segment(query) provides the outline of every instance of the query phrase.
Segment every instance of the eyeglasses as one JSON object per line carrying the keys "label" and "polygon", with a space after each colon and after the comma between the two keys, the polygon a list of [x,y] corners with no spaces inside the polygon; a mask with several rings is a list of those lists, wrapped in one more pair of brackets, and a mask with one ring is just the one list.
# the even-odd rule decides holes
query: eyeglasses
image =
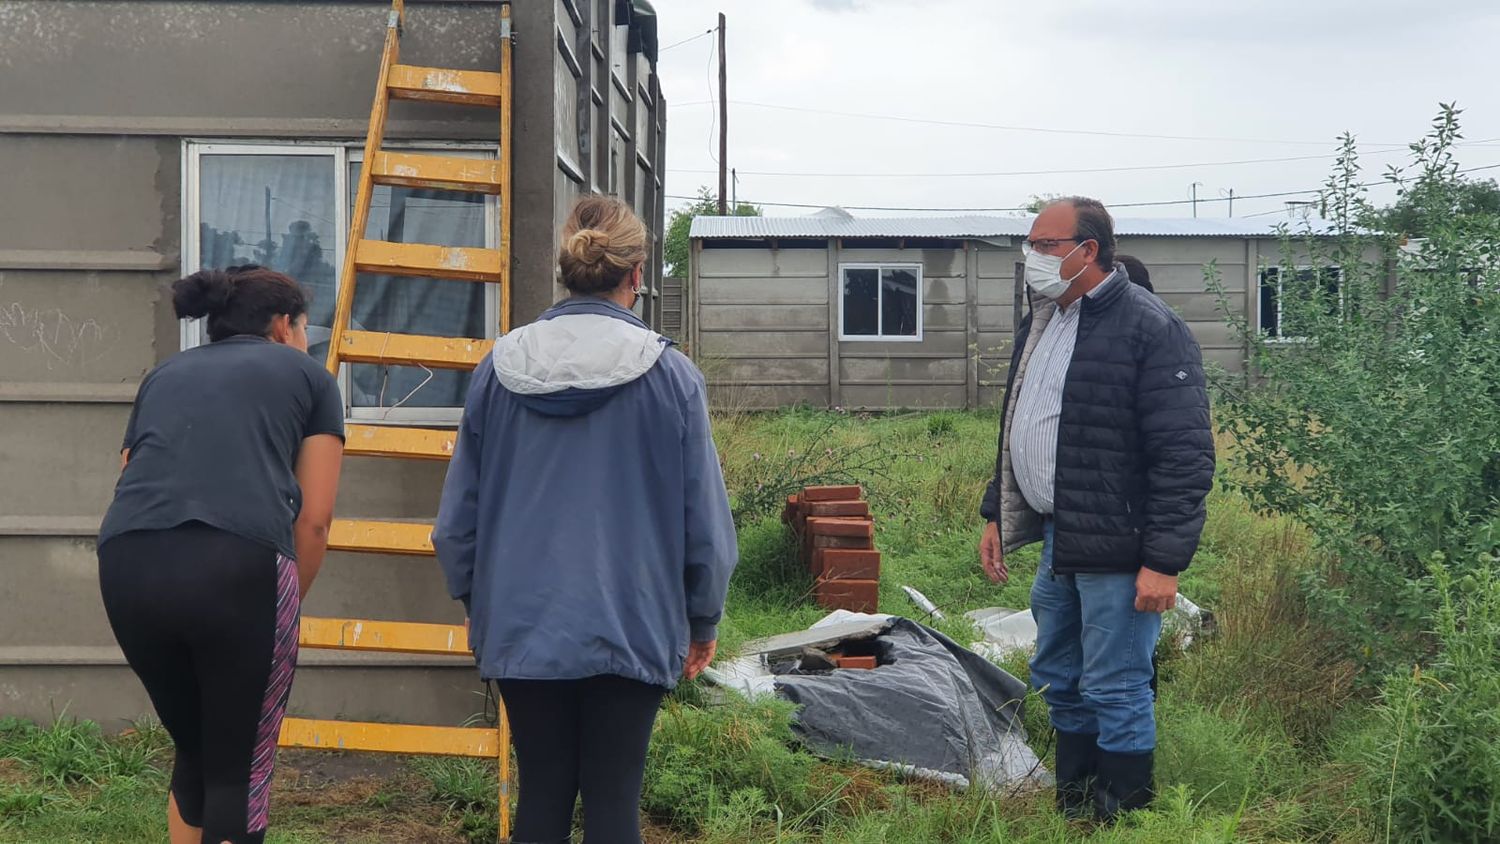
{"label": "eyeglasses", "polygon": [[1080,243],[1089,240],[1074,237],[1067,238],[1026,239],[1021,243],[1021,250],[1024,256],[1029,255],[1033,252],[1038,252],[1049,255],[1054,253],[1061,244],[1069,242]]}

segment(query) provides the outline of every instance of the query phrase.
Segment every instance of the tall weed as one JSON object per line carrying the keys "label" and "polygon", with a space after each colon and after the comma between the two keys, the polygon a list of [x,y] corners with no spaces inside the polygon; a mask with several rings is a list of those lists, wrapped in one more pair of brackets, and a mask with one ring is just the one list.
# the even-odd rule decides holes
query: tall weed
{"label": "tall weed", "polygon": [[1436,566],[1433,573],[1441,603],[1434,619],[1440,654],[1430,665],[1391,675],[1385,684],[1370,728],[1351,743],[1352,756],[1363,766],[1362,794],[1385,842],[1488,842],[1500,840],[1500,582],[1494,560],[1489,567],[1455,577],[1446,566]]}

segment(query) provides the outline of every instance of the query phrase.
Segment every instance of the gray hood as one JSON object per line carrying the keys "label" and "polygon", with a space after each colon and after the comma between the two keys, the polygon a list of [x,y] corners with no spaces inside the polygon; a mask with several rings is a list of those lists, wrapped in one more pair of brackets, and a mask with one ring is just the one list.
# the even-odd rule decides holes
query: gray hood
{"label": "gray hood", "polygon": [[672,342],[648,328],[627,309],[601,299],[569,299],[547,311],[538,321],[513,331],[496,341],[491,360],[500,384],[529,408],[548,415],[561,416],[583,415],[601,406],[623,386],[642,377],[655,366]]}

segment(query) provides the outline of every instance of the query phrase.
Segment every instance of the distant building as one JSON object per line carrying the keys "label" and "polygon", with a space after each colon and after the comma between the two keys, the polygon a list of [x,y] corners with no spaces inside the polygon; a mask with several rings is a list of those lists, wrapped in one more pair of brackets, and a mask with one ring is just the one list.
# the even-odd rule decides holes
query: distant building
{"label": "distant building", "polygon": [[[1030,218],[973,216],[905,218],[855,217],[839,208],[800,217],[698,217],[693,221],[691,271],[687,286],[682,336],[723,402],[731,389],[736,408],[771,408],[803,403],[815,406],[876,409],[994,407],[1003,391],[1014,329],[1026,307],[1020,246],[1030,229]],[[1205,282],[1205,266],[1215,261],[1233,310],[1275,337],[1281,333],[1278,310],[1280,245],[1274,219],[1115,219],[1119,252],[1139,257],[1149,269],[1156,294],[1185,318],[1203,348],[1205,359],[1232,370],[1243,369],[1247,350],[1236,339]]]}

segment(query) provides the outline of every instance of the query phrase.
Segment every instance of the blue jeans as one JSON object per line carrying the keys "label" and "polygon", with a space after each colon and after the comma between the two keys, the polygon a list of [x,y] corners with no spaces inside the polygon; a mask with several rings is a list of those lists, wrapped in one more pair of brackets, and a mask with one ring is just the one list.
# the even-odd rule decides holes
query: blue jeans
{"label": "blue jeans", "polygon": [[1136,612],[1136,574],[1095,574],[1055,575],[1052,569],[1054,526],[1050,519],[1046,521],[1041,561],[1031,593],[1031,607],[1037,626],[1037,648],[1031,662],[1031,683],[1043,692],[1054,728],[1068,733],[1099,734],[1099,747],[1106,752],[1136,754],[1152,751],[1157,743],[1150,683],[1153,675],[1152,658],[1162,627],[1161,614]]}

